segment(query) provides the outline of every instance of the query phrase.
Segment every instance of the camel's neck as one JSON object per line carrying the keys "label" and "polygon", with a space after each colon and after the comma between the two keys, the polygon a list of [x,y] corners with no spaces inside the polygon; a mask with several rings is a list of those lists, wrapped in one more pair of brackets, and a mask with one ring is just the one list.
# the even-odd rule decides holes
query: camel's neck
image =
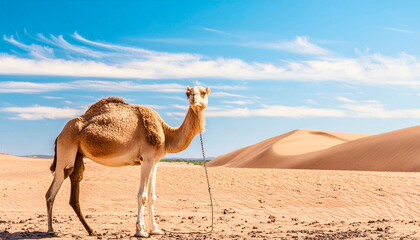
{"label": "camel's neck", "polygon": [[[190,107],[186,116],[181,126],[177,128],[173,128],[168,126],[164,127],[165,135],[165,148],[168,153],[176,153],[185,150],[189,145],[193,139],[200,131],[197,115]],[[200,111],[200,118],[201,128],[204,132],[205,119],[205,115],[204,117],[203,111]]]}

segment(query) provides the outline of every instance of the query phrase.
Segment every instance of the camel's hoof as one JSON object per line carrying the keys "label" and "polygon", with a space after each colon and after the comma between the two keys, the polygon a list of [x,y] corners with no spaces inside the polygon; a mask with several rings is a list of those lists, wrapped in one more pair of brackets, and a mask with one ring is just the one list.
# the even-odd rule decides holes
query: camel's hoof
{"label": "camel's hoof", "polygon": [[145,232],[147,231],[141,230],[139,231],[134,235],[137,237],[141,237],[148,238],[150,236],[149,233]]}
{"label": "camel's hoof", "polygon": [[55,236],[58,234],[52,230],[48,230],[47,233],[49,235]]}
{"label": "camel's hoof", "polygon": [[98,235],[96,231],[92,231],[88,233],[90,234],[88,235],[93,236],[97,236]]}
{"label": "camel's hoof", "polygon": [[154,229],[156,230],[153,230],[149,233],[152,235],[165,235],[165,232],[163,230],[159,229]]}

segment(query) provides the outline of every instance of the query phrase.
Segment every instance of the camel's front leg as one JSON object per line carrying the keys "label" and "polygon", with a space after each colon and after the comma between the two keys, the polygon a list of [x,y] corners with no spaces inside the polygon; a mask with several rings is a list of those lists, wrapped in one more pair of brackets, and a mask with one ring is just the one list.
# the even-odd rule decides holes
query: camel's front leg
{"label": "camel's front leg", "polygon": [[149,179],[152,171],[153,165],[153,161],[148,160],[150,159],[145,159],[142,163],[141,167],[141,171],[140,186],[138,194],[138,218],[136,226],[136,236],[143,237],[149,237],[149,233],[147,232],[146,231],[144,219],[144,213],[145,205],[147,201],[147,190],[149,183]]}
{"label": "camel's front leg", "polygon": [[164,231],[160,230],[157,225],[154,216],[154,204],[156,200],[156,194],[155,190],[156,182],[156,175],[158,164],[157,162],[153,167],[149,182],[148,193],[148,198],[149,216],[149,220],[151,228],[150,234],[160,235],[164,235]]}

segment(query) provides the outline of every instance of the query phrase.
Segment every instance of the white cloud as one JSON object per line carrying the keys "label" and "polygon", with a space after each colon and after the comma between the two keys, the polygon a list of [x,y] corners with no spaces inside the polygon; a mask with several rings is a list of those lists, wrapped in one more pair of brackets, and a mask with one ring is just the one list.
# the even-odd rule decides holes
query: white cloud
{"label": "white cloud", "polygon": [[188,110],[189,106],[187,105],[182,105],[176,104],[172,106],[176,108],[178,109],[187,110]]}
{"label": "white cloud", "polygon": [[349,116],[357,118],[399,118],[403,119],[405,118],[416,119],[420,119],[420,109],[405,109],[387,110],[383,104],[379,103],[373,103],[369,104],[360,104],[346,105],[342,107],[347,111]]}
{"label": "white cloud", "polygon": [[72,44],[71,44],[64,39],[62,35],[60,35],[56,37],[54,35],[50,35],[51,40],[47,38],[41,34],[36,35],[43,41],[60,48],[66,50],[70,52],[78,53],[84,55],[96,58],[100,58],[105,56],[108,54],[99,51],[95,51],[83,46],[79,46]]}
{"label": "white cloud", "polygon": [[[344,111],[335,109],[313,108],[308,107],[304,106],[292,106],[270,105],[265,105],[261,108],[254,109],[246,108],[229,108],[225,110],[215,109],[206,109],[205,113],[206,117],[256,117],[254,116],[263,117],[278,117],[295,118],[318,117],[344,117],[347,115]],[[167,114],[170,116],[185,116],[185,112],[172,112]]]}
{"label": "white cloud", "polygon": [[[49,99],[53,100],[64,99],[64,97],[49,96],[43,96],[44,99]],[[1,87],[1,82],[0,85]],[[1,93],[1,88],[0,91]]]}
{"label": "white cloud", "polygon": [[71,118],[77,116],[83,113],[83,110],[79,109],[67,108],[61,108],[42,106],[33,106],[31,107],[9,107],[0,109],[0,112],[7,112],[15,114],[11,119],[34,120],[50,119]]}
{"label": "white cloud", "polygon": [[[299,37],[285,49],[315,54],[319,56],[311,60],[297,61],[281,61],[277,63],[247,62],[237,58],[212,58],[198,54],[182,53],[172,53],[153,51],[141,48],[116,45],[88,40],[75,33],[74,38],[87,46],[80,46],[68,43],[61,36],[48,38],[55,51],[63,50],[64,58],[47,58],[45,53],[40,53],[26,45],[21,48],[31,53],[29,58],[20,57],[7,54],[0,54],[0,74],[15,75],[38,75],[117,78],[140,79],[168,79],[191,78],[217,78],[239,80],[319,81],[336,81],[357,84],[405,86],[409,87],[420,88],[420,63],[415,57],[402,52],[397,57],[384,56],[380,54],[370,54],[353,58],[325,56],[325,50],[309,42],[308,38]],[[88,55],[88,50],[95,51],[89,47],[101,48],[102,55],[95,57],[98,51]],[[44,57],[33,57],[38,54]],[[13,39],[14,43],[20,45],[17,41]],[[72,55],[80,56],[75,59]],[[13,38],[5,38],[11,41]]]}
{"label": "white cloud", "polygon": [[97,91],[114,91],[118,92],[118,91],[122,92],[129,91],[138,91],[161,92],[181,92],[185,91],[185,86],[180,84],[171,83],[165,84],[141,84],[130,81],[107,81],[85,80],[78,80],[80,81],[75,81],[71,83],[73,86],[77,86],[77,88],[82,89],[87,88],[92,90],[93,89]]}
{"label": "white cloud", "polygon": [[[208,107],[205,111],[206,117],[272,117],[295,118],[311,118],[316,117],[339,118],[358,118],[401,119],[420,119],[420,109],[388,109],[381,103],[375,100],[368,100],[361,103],[355,102],[333,108],[317,108],[305,106],[295,106],[273,105],[263,105],[259,108],[237,107],[221,107],[212,108]],[[185,112],[168,112],[167,115],[181,117],[185,116]],[[183,106],[177,105],[176,108],[185,110],[188,106]]]}
{"label": "white cloud", "polygon": [[230,35],[230,34],[220,30],[212,28],[204,27],[199,28],[202,29],[202,30],[214,33],[216,33],[224,35]]}
{"label": "white cloud", "polygon": [[124,67],[120,67],[90,60],[83,59],[81,60],[47,59],[32,59],[22,58],[5,54],[0,54],[0,74],[17,75],[38,75],[61,76],[71,76],[94,77],[125,78],[152,78],[151,72],[148,72],[144,70]]}
{"label": "white cloud", "polygon": [[305,36],[297,36],[294,42],[288,42],[282,41],[284,42],[268,43],[256,43],[242,44],[245,46],[251,46],[271,49],[285,51],[299,54],[320,55],[324,55],[329,54],[329,51],[321,47],[309,42],[309,37]]}
{"label": "white cloud", "polygon": [[222,101],[225,103],[230,104],[241,105],[245,105],[254,103],[253,101],[247,100],[237,100],[235,101]]}
{"label": "white cloud", "polygon": [[[231,85],[222,85],[218,84],[220,85],[209,85],[210,89],[211,87],[211,90],[244,90],[249,88],[245,86]],[[208,86],[207,84],[201,82],[197,80],[195,82],[195,86]]]}
{"label": "white cloud", "polygon": [[336,97],[336,99],[342,102],[349,103],[355,103],[355,101],[348,98],[342,97],[343,96],[340,96]]}
{"label": "white cloud", "polygon": [[54,57],[54,50],[47,46],[42,46],[35,44],[27,45],[16,40],[15,40],[13,36],[8,37],[4,34],[3,39],[6,41],[12,44],[17,47],[27,51],[34,57],[38,59],[43,59],[50,58]]}
{"label": "white cloud", "polygon": [[130,47],[121,46],[112,44],[102,43],[89,40],[83,37],[79,34],[76,31],[72,36],[76,39],[84,43],[85,43],[96,46],[109,49],[121,51],[130,52],[145,53],[150,54],[154,52],[152,51],[140,48]]}
{"label": "white cloud", "polygon": [[169,44],[179,44],[186,45],[197,44],[198,42],[191,39],[181,38],[133,38],[127,37],[123,39],[129,39],[137,41],[152,42],[164,43]]}
{"label": "white cloud", "polygon": [[[249,108],[245,107],[241,108],[224,107],[224,108],[209,106],[205,112],[206,117],[272,117],[295,118],[312,118],[316,117],[339,118],[380,118],[387,119],[392,118],[399,119],[420,119],[420,109],[396,109],[392,110],[386,109],[384,105],[378,102],[372,103],[362,104],[349,104],[341,106],[337,108],[316,108],[305,106],[264,105],[259,108]],[[12,107],[0,108],[0,112],[5,112],[14,114],[10,119],[31,120],[53,119],[68,118],[72,118],[83,114],[84,109],[50,107],[46,106],[33,106],[31,107]],[[167,116],[185,117],[185,111],[188,110],[188,105],[182,105],[176,104],[173,107],[184,111],[181,112],[167,112]],[[147,106],[157,109],[167,109],[167,106],[149,105]]]}
{"label": "white cloud", "polygon": [[[26,82],[22,82],[8,81],[6,82],[0,82],[0,93],[36,93],[43,92],[58,91],[62,90],[71,89],[71,85],[64,83],[42,83]],[[45,97],[43,98],[50,99],[58,99],[55,97]]]}
{"label": "white cloud", "polygon": [[376,100],[363,100],[360,102],[369,103],[379,104],[380,102]]}
{"label": "white cloud", "polygon": [[314,105],[318,105],[318,103],[312,99],[308,99],[305,101],[309,104]]}
{"label": "white cloud", "polygon": [[215,89],[216,90],[244,90],[249,88],[245,86],[229,85],[216,85],[214,86],[210,86],[211,90]]}
{"label": "white cloud", "polygon": [[245,98],[247,97],[239,94],[238,94],[223,92],[215,92],[211,93],[212,97],[234,97],[241,98]]}
{"label": "white cloud", "polygon": [[[6,82],[0,82],[0,93],[34,93],[58,91],[75,89],[82,90],[97,91],[120,92],[145,91],[154,92],[181,92],[185,91],[185,86],[178,84],[173,83],[163,84],[142,84],[130,81],[111,81],[89,80],[78,80],[76,81],[60,83],[45,83],[23,82],[8,81]],[[46,98],[52,99],[51,97],[44,97]]]}
{"label": "white cloud", "polygon": [[155,109],[165,109],[168,107],[166,106],[156,105],[146,104],[145,106]]}
{"label": "white cloud", "polygon": [[293,106],[271,105],[267,105],[262,108],[257,109],[241,108],[229,109],[225,111],[210,111],[206,113],[206,116],[211,117],[218,117],[222,116],[229,117],[248,117],[252,116],[269,117],[283,117],[294,118],[317,117],[345,117],[345,112],[340,110],[332,109],[316,108],[312,108],[304,106]]}
{"label": "white cloud", "polygon": [[182,98],[184,97],[172,96],[158,96],[158,98],[163,98],[176,100],[181,101],[186,101],[187,99],[187,97]]}
{"label": "white cloud", "polygon": [[417,32],[405,29],[392,27],[383,27],[383,29],[389,30],[397,32],[408,33],[415,33]]}

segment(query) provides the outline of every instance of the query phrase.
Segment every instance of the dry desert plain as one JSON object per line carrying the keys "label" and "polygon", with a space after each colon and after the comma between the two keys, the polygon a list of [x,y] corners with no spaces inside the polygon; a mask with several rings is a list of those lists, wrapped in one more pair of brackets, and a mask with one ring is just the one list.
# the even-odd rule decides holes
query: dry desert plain
{"label": "dry desert plain", "polygon": [[[152,236],[151,239],[420,239],[420,130],[419,126],[378,135],[350,134],[304,130],[293,131],[219,157],[210,162],[209,174],[215,201],[215,232],[208,234],[180,234],[168,233],[163,236]],[[59,233],[55,236],[46,235],[47,225],[46,209],[44,196],[53,178],[49,170],[52,159],[23,158],[0,153],[0,239],[134,239],[140,167],[113,168],[102,166],[87,159],[84,179],[81,184],[81,207],[92,228],[98,232],[99,236],[88,236],[69,204],[70,181],[66,180],[56,199],[54,207],[54,228]],[[208,229],[211,215],[203,166],[172,163],[161,163],[158,169],[156,190],[158,197],[155,207],[157,221],[162,229],[172,231],[195,231]]]}

